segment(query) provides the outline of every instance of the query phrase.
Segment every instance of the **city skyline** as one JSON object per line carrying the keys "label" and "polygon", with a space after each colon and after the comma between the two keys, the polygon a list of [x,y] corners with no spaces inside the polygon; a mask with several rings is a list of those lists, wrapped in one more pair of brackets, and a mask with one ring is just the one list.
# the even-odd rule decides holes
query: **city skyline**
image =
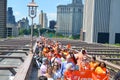
{"label": "city skyline", "polygon": [[[38,12],[39,14],[42,9],[46,14],[47,12],[48,19],[51,20],[56,20],[57,9],[57,5],[61,4],[65,5],[63,4],[68,4],[72,2],[72,0],[52,0],[52,2],[49,2],[49,0],[35,0],[36,4],[40,7],[38,7],[38,11],[37,16],[35,19],[35,22],[38,23],[39,23],[39,19],[38,21],[39,16],[38,15],[39,15]],[[31,3],[31,0],[18,0],[16,1],[12,0],[8,0],[7,5],[7,7],[12,7],[13,9],[13,14],[15,15],[16,21],[17,21],[23,18],[24,17],[28,17],[28,10],[27,5],[30,1]]]}
{"label": "city skyline", "polygon": [[[35,0],[36,4],[39,6],[38,9],[38,13],[40,13],[41,9],[42,10],[46,13],[47,13],[48,18],[49,22],[51,20],[56,20],[57,10],[57,6],[61,4],[64,5],[68,4],[72,2],[72,0],[52,0],[50,3],[49,0]],[[18,21],[24,17],[28,17],[28,11],[27,4],[33,0],[16,0],[18,1],[12,0],[8,0],[7,5],[7,7],[12,7],[13,9],[13,14],[15,15],[16,21]],[[38,23],[39,23],[39,19],[38,18],[39,18],[39,14],[38,15],[37,13],[37,17],[36,19],[35,17],[35,22]],[[84,0],[82,0],[83,2],[84,4]]]}

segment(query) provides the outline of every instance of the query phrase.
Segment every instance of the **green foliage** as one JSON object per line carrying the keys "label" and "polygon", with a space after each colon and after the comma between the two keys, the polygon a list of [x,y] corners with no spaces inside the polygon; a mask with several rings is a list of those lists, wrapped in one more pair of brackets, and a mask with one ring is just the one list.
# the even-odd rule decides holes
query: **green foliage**
{"label": "green foliage", "polygon": [[68,38],[72,39],[80,39],[80,35],[73,35]]}
{"label": "green foliage", "polygon": [[56,33],[55,36],[57,38],[63,38],[76,39],[80,39],[80,35],[77,35],[65,36],[59,33]]}
{"label": "green foliage", "polygon": [[19,35],[30,35],[30,29],[26,30],[28,29],[20,29],[19,31]]}
{"label": "green foliage", "polygon": [[26,29],[22,32],[26,35],[30,35],[30,29],[28,30]]}
{"label": "green foliage", "polygon": [[58,33],[56,33],[56,36],[60,37],[64,37],[62,34]]}
{"label": "green foliage", "polygon": [[[40,29],[40,33],[42,35],[46,34],[46,33],[50,33],[51,36],[53,36],[53,34],[55,34],[55,30],[45,29],[45,28]],[[27,29],[21,29],[19,30],[19,35],[30,35],[31,34],[31,29],[28,30]],[[33,36],[38,36],[39,34],[38,28],[35,29],[33,29]],[[52,34],[51,34],[52,33]]]}
{"label": "green foliage", "polygon": [[46,31],[46,29],[44,28],[42,29],[40,29],[40,33],[41,35],[45,33]]}
{"label": "green foliage", "polygon": [[120,46],[120,44],[116,43],[118,44],[114,44],[117,46]]}
{"label": "green foliage", "polygon": [[55,30],[52,30],[43,28],[41,29],[40,30],[40,34],[43,35],[47,33],[48,35],[48,33],[51,34],[51,33],[54,34],[55,34]]}
{"label": "green foliage", "polygon": [[34,36],[38,36],[39,35],[38,30],[39,29],[35,29],[34,28],[33,33]]}
{"label": "green foliage", "polygon": [[115,44],[104,43],[106,44],[103,45],[107,46],[116,47],[120,47],[120,44],[119,43]]}
{"label": "green foliage", "polygon": [[24,32],[23,34],[24,30],[22,29],[19,30],[19,35],[24,35]]}

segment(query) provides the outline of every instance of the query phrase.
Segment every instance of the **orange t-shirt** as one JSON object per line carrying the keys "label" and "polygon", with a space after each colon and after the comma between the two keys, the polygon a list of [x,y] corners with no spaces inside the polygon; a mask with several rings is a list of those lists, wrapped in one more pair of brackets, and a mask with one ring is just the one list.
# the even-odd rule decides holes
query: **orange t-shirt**
{"label": "orange t-shirt", "polygon": [[95,73],[100,74],[106,74],[106,68],[97,67],[95,70]]}
{"label": "orange t-shirt", "polygon": [[66,48],[67,46],[67,49],[69,49],[71,48],[71,44],[67,44]]}
{"label": "orange t-shirt", "polygon": [[66,56],[68,56],[69,53],[68,52],[64,52],[62,53]]}
{"label": "orange t-shirt", "polygon": [[60,54],[56,54],[57,59],[58,58],[61,58],[61,55]]}
{"label": "orange t-shirt", "polygon": [[72,76],[72,71],[70,70],[68,70],[64,72],[64,80],[69,80],[67,79],[71,80],[73,75]]}
{"label": "orange t-shirt", "polygon": [[86,70],[90,70],[90,66],[88,62],[81,62],[79,66],[79,69],[80,71],[83,70],[81,71]]}
{"label": "orange t-shirt", "polygon": [[48,52],[47,57],[50,61],[52,57],[52,53],[50,52]]}
{"label": "orange t-shirt", "polygon": [[88,63],[90,64],[90,68],[93,72],[98,65],[98,62],[92,62]]}
{"label": "orange t-shirt", "polygon": [[44,48],[43,50],[43,54],[46,54],[48,52],[48,48]]}
{"label": "orange t-shirt", "polygon": [[54,53],[54,57],[61,58],[61,55],[59,53],[55,52]]}

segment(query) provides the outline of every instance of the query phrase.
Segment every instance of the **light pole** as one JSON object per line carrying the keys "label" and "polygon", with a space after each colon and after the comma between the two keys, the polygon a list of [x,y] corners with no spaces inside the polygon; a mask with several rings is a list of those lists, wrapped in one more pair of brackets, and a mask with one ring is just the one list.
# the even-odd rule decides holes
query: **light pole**
{"label": "light pole", "polygon": [[40,27],[38,27],[38,35],[40,38]]}
{"label": "light pole", "polygon": [[33,19],[36,17],[37,13],[37,7],[38,7],[36,3],[35,4],[34,0],[31,1],[33,2],[31,2],[27,5],[28,9],[28,14],[32,21],[31,32],[31,53],[33,53]]}

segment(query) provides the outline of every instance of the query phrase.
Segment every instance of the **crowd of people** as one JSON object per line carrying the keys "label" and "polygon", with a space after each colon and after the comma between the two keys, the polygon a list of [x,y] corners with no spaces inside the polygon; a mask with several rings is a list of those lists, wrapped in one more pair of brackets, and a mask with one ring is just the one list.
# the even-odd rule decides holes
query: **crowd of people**
{"label": "crowd of people", "polygon": [[106,67],[106,64],[103,62],[98,62],[97,63],[96,58],[95,56],[91,57],[91,60],[88,59],[87,54],[87,50],[86,52],[85,48],[82,48],[80,52],[76,50],[72,50],[71,47],[71,46],[68,42],[68,45],[64,45],[61,43],[57,41],[52,40],[44,37],[39,37],[41,38],[37,39],[37,46],[35,51],[35,55],[39,55],[39,57],[40,57],[42,61],[40,62],[42,63],[40,67],[38,68],[40,68],[40,72],[39,72],[41,76],[40,75],[39,80],[72,80],[71,76],[74,76],[72,72],[75,71],[83,71],[87,70],[95,72],[97,74],[101,74],[105,75],[109,72],[108,71]]}

